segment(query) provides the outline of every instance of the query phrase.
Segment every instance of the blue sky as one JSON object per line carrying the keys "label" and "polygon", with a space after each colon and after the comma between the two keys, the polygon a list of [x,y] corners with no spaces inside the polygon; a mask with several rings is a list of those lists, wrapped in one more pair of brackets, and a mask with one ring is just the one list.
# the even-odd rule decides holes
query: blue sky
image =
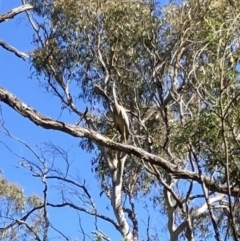
{"label": "blue sky", "polygon": [[[5,104],[0,103],[6,127],[11,134],[30,144],[33,149],[38,152],[38,147],[49,141],[66,150],[70,150],[68,159],[72,161],[71,174],[74,176],[78,171],[82,181],[86,180],[87,187],[93,198],[99,211],[100,212],[114,219],[109,201],[103,196],[99,196],[101,190],[91,171],[91,155],[81,150],[79,146],[80,139],[75,138],[59,132],[44,129],[33,124],[27,119],[21,116],[9,108]],[[39,87],[38,80],[30,75],[32,71],[29,63],[18,58],[13,54],[0,47],[0,67],[1,71],[0,84],[23,101],[44,115],[54,118],[58,118],[60,114],[60,107],[58,99],[51,96]],[[11,182],[17,183],[24,188],[26,195],[37,194],[42,196],[43,192],[43,186],[40,180],[33,177],[27,169],[19,168],[18,163],[20,159],[13,155],[0,143],[0,151],[1,155],[0,164],[0,170],[4,171],[4,176]],[[29,52],[34,48],[31,44],[32,38],[32,33],[30,25],[26,20],[25,15],[21,14],[13,19],[0,24],[0,38],[9,44],[24,52]],[[64,209],[49,209],[49,216],[51,221],[66,235],[71,235],[71,238],[78,238],[82,240],[78,223],[78,218],[75,211],[66,208]],[[16,153],[29,159],[34,161],[33,156],[24,146],[17,142],[12,140],[0,133],[0,141],[5,143]],[[151,227],[157,226],[162,228],[166,221],[157,210],[152,210],[151,204],[147,206],[151,213]],[[113,241],[121,239],[119,234],[112,225],[99,221],[99,228],[113,239]],[[91,236],[91,231],[94,231],[94,219],[85,214],[81,214],[81,219],[84,230]],[[20,5],[22,1],[14,0],[0,0],[0,14]],[[137,203],[137,209],[142,211],[138,212],[139,222],[139,229],[146,228],[146,217],[147,213],[146,209],[140,209],[140,203]],[[61,119],[74,124],[77,120],[75,116],[71,115],[65,111],[61,117]],[[49,192],[49,198],[51,202],[59,203],[56,189],[51,188]],[[168,233],[159,234],[160,240],[168,240]],[[61,159],[57,159],[58,166],[64,170],[65,166]]]}
{"label": "blue sky", "polygon": [[[80,149],[78,145],[80,140],[55,131],[45,130],[32,124],[30,121],[22,117],[12,110],[3,104],[0,104],[5,122],[5,126],[9,130],[11,134],[21,139],[32,146],[36,152],[41,143],[50,141],[66,150],[72,149],[69,153],[69,159],[73,161],[72,171],[73,176],[78,170],[82,180],[87,180],[87,184],[90,192],[96,202],[97,208],[106,215],[113,217],[111,209],[106,209],[108,203],[104,196],[99,197],[100,190],[91,170],[91,156]],[[38,82],[35,78],[31,78],[31,72],[29,63],[18,58],[13,54],[0,47],[0,66],[1,70],[0,85],[4,87],[26,103],[39,111],[43,114],[54,118],[58,118],[60,113],[60,106],[58,100],[48,94],[38,86]],[[11,182],[17,183],[24,188],[26,195],[37,194],[42,196],[43,186],[39,180],[31,176],[31,173],[25,169],[19,167],[17,162],[21,160],[13,155],[0,143],[0,151],[1,155],[0,168],[4,173],[4,176]],[[26,19],[24,13],[0,25],[0,38],[9,44],[24,52],[29,52],[34,48],[31,44],[32,38],[32,33],[31,28]],[[66,209],[56,210],[49,209],[51,221],[62,231],[73,238],[81,237],[78,232],[79,229],[77,216],[73,210]],[[0,141],[4,142],[16,153],[32,160],[33,156],[24,146],[17,142],[10,139],[2,134],[0,134]],[[0,0],[0,13],[4,13],[15,7],[19,6],[22,2],[15,0]],[[114,240],[120,240],[120,236],[113,226],[100,222],[102,230]],[[94,228],[93,223],[94,220],[88,216],[83,214],[82,216],[82,224],[86,232],[90,235]],[[77,118],[71,115],[67,112],[63,114],[62,118],[70,123],[76,122]],[[52,194],[48,198],[58,203],[57,196]],[[158,222],[163,225],[158,214],[154,222]],[[65,168],[61,160],[57,160],[59,166]],[[140,228],[144,221],[140,220]],[[54,188],[50,190],[54,194]]]}
{"label": "blue sky", "polygon": [[[78,146],[80,140],[55,131],[45,130],[32,124],[30,121],[22,117],[12,110],[3,104],[0,104],[7,129],[9,130],[11,134],[23,140],[29,144],[37,151],[37,146],[40,146],[42,142],[46,142],[50,141],[66,150],[70,149],[69,158],[73,163],[72,170],[72,174],[76,174],[78,169],[81,180],[85,179],[93,198],[98,199],[97,205],[101,210],[106,212],[105,205],[101,205],[106,202],[105,197],[99,198],[100,191],[91,171],[91,156],[80,149]],[[4,87],[26,103],[39,111],[43,114],[54,118],[58,118],[60,113],[59,103],[57,99],[48,95],[45,91],[38,86],[38,82],[35,78],[31,78],[31,72],[29,63],[18,58],[13,54],[0,47],[0,66],[1,70],[0,85]],[[19,159],[13,155],[0,143],[1,162],[0,160],[0,170],[4,171],[4,176],[10,181],[21,185],[27,195],[34,194],[42,195],[43,186],[39,180],[31,176],[30,172],[25,169],[16,167]],[[33,46],[31,45],[32,35],[31,26],[27,23],[24,13],[0,25],[0,38],[9,44],[21,51],[28,52],[32,50]],[[61,231],[72,235],[72,238],[82,237],[78,234],[78,220],[74,211],[68,209],[56,210],[50,209],[50,217]],[[8,138],[0,133],[0,141],[5,143],[15,152],[32,160],[33,157],[30,152],[19,143]],[[4,13],[15,7],[19,6],[22,2],[15,0],[0,0],[0,13]],[[85,229],[90,235],[94,228],[91,224],[93,220],[86,215],[82,215],[82,224]],[[65,112],[62,118],[70,123],[76,122],[77,119]],[[114,234],[116,238],[116,233],[113,227],[104,225],[102,228],[108,228],[109,234]],[[50,198],[58,204],[57,196],[52,195]],[[60,159],[59,166],[63,166]]]}
{"label": "blue sky", "polygon": [[[44,129],[33,124],[27,119],[22,117],[18,114],[0,102],[6,127],[11,134],[23,140],[30,145],[38,152],[37,146],[49,141],[66,150],[70,150],[68,158],[72,161],[71,174],[75,175],[78,171],[82,181],[86,180],[87,187],[93,198],[99,211],[114,219],[109,201],[103,196],[99,196],[101,191],[97,182],[94,178],[94,174],[91,171],[91,160],[92,156],[81,150],[79,146],[80,139],[75,138],[59,132]],[[1,85],[29,105],[36,109],[44,115],[57,119],[60,114],[60,105],[58,99],[49,95],[40,87],[36,78],[31,76],[32,71],[29,63],[18,58],[13,54],[0,47],[0,67],[1,71],[0,84]],[[5,177],[10,181],[18,184],[23,187],[26,195],[37,194],[42,196],[43,186],[39,180],[33,177],[27,169],[19,168],[18,163],[20,159],[13,155],[0,143],[0,151],[1,155],[0,164],[0,168],[4,173]],[[13,19],[0,24],[0,38],[9,44],[24,52],[29,52],[34,48],[31,44],[32,38],[32,34],[31,27],[27,21],[23,13]],[[78,218],[75,211],[66,208],[64,209],[49,209],[50,219],[60,230],[68,236],[71,234],[71,238],[78,238],[82,240],[79,233]],[[0,141],[5,142],[15,153],[33,160],[33,156],[24,146],[17,142],[10,139],[2,134],[0,134]],[[120,240],[120,236],[113,226],[99,220],[99,228],[112,238],[112,240]],[[8,11],[13,8],[21,5],[21,0],[0,0],[0,14]],[[94,219],[85,214],[81,214],[81,219],[84,230],[91,236],[91,233],[94,229]],[[166,222],[159,213],[155,209],[151,224],[156,225],[163,226]],[[64,112],[61,119],[74,124],[77,120],[76,116]],[[60,203],[56,191],[52,187],[49,192],[49,198],[51,202]],[[140,231],[144,224],[144,219],[148,213],[143,208],[139,214],[139,219]],[[64,169],[64,164],[61,159],[57,159],[58,166]],[[162,241],[167,240],[168,234],[159,234]],[[140,204],[136,206],[140,210]],[[152,210],[149,211],[153,214]]]}
{"label": "blue sky", "polygon": [[[92,156],[81,150],[79,146],[80,139],[75,138],[59,132],[44,129],[33,124],[27,119],[22,117],[18,114],[0,102],[6,128],[11,132],[11,134],[30,144],[33,149],[38,152],[38,146],[49,141],[66,150],[70,150],[68,159],[72,161],[71,174],[74,175],[78,172],[82,181],[85,180],[89,191],[95,201],[97,207],[100,212],[114,219],[109,201],[103,196],[99,196],[101,190],[91,171],[91,160]],[[13,54],[0,47],[0,67],[1,71],[0,84],[23,101],[37,110],[44,115],[54,118],[58,118],[60,114],[60,105],[58,99],[51,96],[39,87],[38,80],[30,75],[32,71],[29,63],[18,58]],[[43,192],[43,186],[39,179],[33,178],[29,171],[18,166],[20,159],[13,155],[0,143],[0,151],[1,155],[0,164],[0,170],[4,171],[4,176],[11,182],[17,183],[24,188],[26,195],[37,194],[42,196]],[[31,44],[32,38],[32,33],[30,25],[26,20],[25,15],[21,14],[13,19],[0,24],[0,38],[9,44],[24,52],[29,52],[34,48]],[[68,236],[71,234],[71,238],[77,238],[82,239],[79,233],[78,219],[75,210],[63,209],[49,209],[50,218],[53,223],[59,229]],[[24,146],[17,142],[12,140],[0,133],[0,141],[5,143],[16,153],[29,159],[34,161],[33,156]],[[99,221],[99,228],[114,240],[121,240],[119,234],[112,225]],[[0,0],[0,14],[8,11],[13,8],[21,5],[21,0]],[[81,219],[84,230],[91,236],[91,233],[94,229],[94,219],[82,213]],[[153,210],[149,204],[148,207],[152,216],[152,227],[155,225],[162,227],[166,222],[157,210]],[[141,209],[139,216],[139,224],[140,228],[146,228],[144,221],[147,214],[146,209]],[[64,112],[61,119],[74,124],[77,120],[75,116],[68,113]],[[56,189],[51,188],[49,192],[49,198],[51,202],[59,203]],[[159,234],[160,240],[168,240],[168,233],[163,234]],[[57,159],[58,166],[64,170],[65,166],[61,159]],[[136,208],[140,210],[140,202]],[[162,4],[167,1],[161,1]]]}

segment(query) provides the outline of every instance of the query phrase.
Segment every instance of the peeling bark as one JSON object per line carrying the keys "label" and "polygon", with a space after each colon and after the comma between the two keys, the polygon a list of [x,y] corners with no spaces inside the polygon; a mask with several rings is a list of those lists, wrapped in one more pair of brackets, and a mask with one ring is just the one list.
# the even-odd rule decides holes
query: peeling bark
{"label": "peeling bark", "polygon": [[[138,157],[148,163],[156,165],[162,168],[177,179],[182,179],[195,181],[201,184],[203,182],[209,190],[218,192],[224,194],[228,194],[228,190],[224,185],[220,185],[204,175],[200,178],[198,173],[193,172],[181,169],[170,161],[155,155],[147,152],[140,148],[130,145],[123,144],[115,142],[108,138],[102,135],[97,132],[87,128],[83,128],[75,125],[69,124],[41,115],[40,113],[24,103],[15,96],[2,87],[0,85],[0,101],[4,103],[16,111],[21,115],[31,120],[34,124],[43,128],[48,129],[57,130],[65,133],[75,137],[83,137],[88,138],[97,143],[98,145],[110,148],[111,149],[134,155]],[[239,188],[231,187],[231,195],[234,197],[238,197],[239,192]]]}

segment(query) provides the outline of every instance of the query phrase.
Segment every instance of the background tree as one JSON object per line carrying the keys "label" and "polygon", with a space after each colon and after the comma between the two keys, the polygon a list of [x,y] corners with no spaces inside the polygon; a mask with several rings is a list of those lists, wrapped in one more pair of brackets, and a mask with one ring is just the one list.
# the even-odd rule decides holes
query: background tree
{"label": "background tree", "polygon": [[[73,180],[69,175],[69,161],[61,148],[50,144],[45,151],[63,157],[67,167],[64,172],[60,171],[55,163],[39,159],[36,152],[36,162],[25,160],[24,165],[39,178],[43,180],[59,180],[65,185],[60,188],[61,203],[45,202],[44,208],[69,206],[80,212],[85,212],[109,223],[115,227],[124,240],[159,240],[159,233],[150,229],[150,223],[146,224],[146,238],[139,228],[138,203],[151,206],[167,219],[163,228],[169,231],[169,240],[201,240],[213,238],[217,240],[239,240],[239,160],[239,73],[238,69],[239,55],[239,17],[240,3],[236,1],[190,0],[179,3],[172,1],[162,8],[159,3],[151,1],[105,1],[64,0],[40,1],[36,0],[28,2],[34,9],[26,14],[34,32],[34,43],[36,47],[29,57],[34,70],[34,75],[42,88],[58,99],[61,105],[59,112],[64,111],[75,115],[76,123],[69,123],[61,119],[57,120],[43,115],[24,103],[5,89],[0,86],[0,100],[35,124],[47,129],[57,130],[80,139],[80,147],[93,155],[92,167],[101,188],[101,195],[105,195],[109,200],[114,216],[113,218],[103,214],[98,211],[85,185]],[[115,118],[113,88],[115,84],[117,101],[125,110],[130,124],[128,142],[114,122]],[[100,232],[97,228],[96,238],[110,240],[107,234]],[[81,205],[73,198],[68,197],[73,194],[81,201]],[[12,48],[13,52],[17,55],[18,51]],[[88,208],[83,206],[89,204]]]}
{"label": "background tree", "polygon": [[44,219],[43,208],[41,204],[41,199],[37,196],[33,195],[28,197],[24,196],[23,191],[20,187],[15,184],[11,184],[2,176],[0,180],[0,196],[1,210],[0,214],[1,230],[1,240],[42,240],[42,237],[44,237],[44,231],[47,233],[48,226],[47,225],[46,219]]}

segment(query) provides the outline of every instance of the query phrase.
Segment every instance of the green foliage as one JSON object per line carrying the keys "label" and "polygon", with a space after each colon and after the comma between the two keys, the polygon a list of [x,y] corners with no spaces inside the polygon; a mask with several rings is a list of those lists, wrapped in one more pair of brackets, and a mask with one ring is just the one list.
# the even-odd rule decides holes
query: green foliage
{"label": "green foliage", "polygon": [[[207,0],[200,1],[190,0],[178,4],[172,1],[163,8],[145,1],[75,0],[53,0],[49,5],[45,1],[35,0],[30,2],[34,5],[35,13],[43,18],[42,29],[35,35],[37,48],[32,54],[31,59],[37,75],[44,74],[45,79],[40,82],[47,90],[59,98],[63,107],[79,115],[82,127],[91,128],[117,142],[122,141],[113,124],[111,106],[113,102],[112,89],[112,82],[116,81],[118,101],[126,109],[131,125],[132,138],[129,144],[150,152],[188,171],[195,171],[199,169],[208,177],[220,185],[238,185],[239,169],[237,165],[239,149],[240,122],[239,107],[240,109],[239,60],[240,56],[239,31],[240,20],[239,16],[240,1],[223,1]],[[157,184],[161,183],[160,176],[167,182],[172,176],[160,168],[154,169],[135,156],[129,155],[123,172],[122,197],[142,198],[150,195]],[[81,148],[87,151],[96,151],[93,163],[93,170],[101,184],[102,190],[108,195],[113,185],[111,172],[106,157],[113,160],[117,152],[96,145],[90,140],[83,140],[80,144]],[[29,206],[41,205],[41,200],[34,196],[23,199],[20,189],[16,187],[3,194],[14,201],[18,210],[22,209],[26,200]],[[205,212],[195,224],[194,235],[201,224],[203,233],[197,238],[209,237],[210,230],[202,224],[210,223],[209,217]],[[76,109],[79,103],[91,106],[83,118]],[[163,200],[163,195],[153,193],[152,200]],[[180,221],[186,221],[184,215],[178,215]],[[96,240],[101,240],[101,236],[95,236]],[[219,215],[223,219],[228,217]],[[227,173],[230,178],[226,179]]]}
{"label": "green foliage", "polygon": [[[39,197],[35,195],[29,196],[24,195],[23,189],[19,185],[10,183],[1,175],[0,182],[0,203],[1,207],[0,214],[0,223],[2,231],[1,234],[1,240],[5,241],[10,240],[18,240],[24,236],[25,236],[25,240],[33,240],[34,236],[33,231],[40,233],[41,228],[44,224],[44,222],[41,210],[35,212],[26,220],[22,220],[23,224],[25,222],[31,226],[31,231],[25,226],[21,225],[21,218],[23,217],[34,208],[37,208],[42,205],[42,201]],[[19,220],[19,223],[15,221],[15,220]]]}
{"label": "green foliage", "polygon": [[24,210],[25,199],[24,197],[22,188],[21,188],[17,185],[8,183],[6,179],[2,178],[0,180],[0,200],[4,203],[5,201],[14,203],[13,204],[12,206],[13,210],[11,211],[18,213]]}
{"label": "green foliage", "polygon": [[[62,1],[57,0],[48,5],[39,1],[34,2],[36,12],[47,19],[45,25],[45,44],[37,49],[32,56],[33,63],[38,73],[45,73],[49,78],[45,85],[48,89],[50,84],[57,89],[61,87],[56,79],[56,75],[79,87],[73,97],[80,98],[90,103],[92,111],[98,111],[98,130],[110,138],[114,136],[114,130],[112,123],[108,121],[111,116],[108,102],[103,94],[96,90],[96,85],[104,91],[111,99],[111,81],[115,80],[118,84],[118,95],[125,108],[135,115],[130,116],[132,127],[136,134],[142,136],[138,141],[141,147],[148,148],[145,140],[149,133],[153,139],[153,149],[155,153],[161,153],[162,157],[167,157],[166,149],[167,145],[178,158],[187,157],[190,144],[205,158],[204,166],[209,170],[216,166],[224,166],[226,153],[222,151],[224,139],[235,138],[228,135],[223,137],[221,103],[225,106],[234,99],[236,94],[232,93],[234,88],[239,88],[236,80],[238,73],[235,68],[239,58],[239,47],[233,43],[238,35],[236,31],[239,19],[226,0],[217,5],[214,1],[206,0],[202,4],[190,0],[181,7],[173,3],[168,5],[160,12],[155,5],[155,15],[151,5],[143,1],[86,1],[82,0]],[[179,86],[185,80],[185,87],[174,97],[175,101],[165,109],[161,109],[161,105],[173,86],[176,72]],[[98,178],[105,172],[107,177],[109,173],[103,160],[96,169]],[[144,129],[139,123],[136,116],[144,120],[146,113],[154,112],[158,113],[146,120]],[[228,123],[234,123],[236,116],[228,114]],[[86,142],[82,142],[81,147],[92,150]],[[147,181],[143,181],[138,190],[144,187],[146,182],[150,183],[151,177]],[[95,103],[100,102],[105,107],[104,111]],[[129,167],[129,174],[136,167]],[[183,103],[179,104],[178,98],[182,99]],[[226,125],[227,130],[230,134],[230,127]],[[138,179],[142,180],[141,170]],[[98,160],[102,160],[100,152]]]}

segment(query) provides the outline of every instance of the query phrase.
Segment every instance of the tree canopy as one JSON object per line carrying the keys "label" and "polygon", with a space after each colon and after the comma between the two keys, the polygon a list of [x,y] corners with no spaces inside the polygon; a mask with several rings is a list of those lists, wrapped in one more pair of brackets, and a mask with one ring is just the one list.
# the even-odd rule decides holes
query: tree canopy
{"label": "tree canopy", "polygon": [[[45,196],[41,199],[37,196],[26,198],[16,185],[9,193],[9,183],[2,177],[3,185],[0,201],[6,198],[14,203],[15,211],[11,223],[1,221],[2,239],[11,240],[9,232],[13,232],[21,240],[31,240],[32,235],[36,240],[46,241],[50,239],[49,230],[53,228],[47,214],[49,208],[69,207],[80,213],[86,213],[111,224],[124,240],[132,241],[145,240],[161,240],[161,233],[167,230],[170,241],[185,240],[240,240],[239,194],[240,162],[240,116],[239,49],[240,4],[239,0],[200,0],[170,1],[164,5],[156,1],[132,0],[119,1],[111,0],[51,0],[47,1],[29,0],[11,11],[0,15],[0,23],[24,12],[33,31],[33,42],[34,50],[27,54],[18,50],[4,41],[0,41],[0,46],[13,53],[18,57],[29,61],[33,80],[38,82],[40,87],[59,101],[59,113],[69,113],[76,119],[74,123],[44,115],[4,88],[0,86],[0,101],[36,125],[49,130],[56,130],[79,140],[79,148],[92,155],[92,170],[99,185],[100,198],[107,197],[113,216],[100,213],[95,205],[99,200],[93,200],[85,184],[69,175],[70,162],[65,158],[66,166],[65,172],[60,171],[56,162],[51,162],[51,158],[40,158],[38,153],[30,145],[19,139],[15,139],[34,153],[36,161],[25,159],[21,164],[44,183],[46,194],[52,178],[61,181],[59,192],[61,197],[58,204],[49,202]],[[41,155],[64,156],[66,152],[60,147],[50,145],[49,150],[41,149]],[[152,212],[158,212],[162,217],[161,228],[151,227],[150,223]],[[94,230],[96,240],[112,240],[106,230],[102,232]],[[144,232],[139,227],[141,210],[148,209],[148,217],[145,221]],[[120,124],[130,132],[127,142],[115,121],[125,115]],[[68,197],[73,191],[82,201],[82,205]],[[28,238],[22,236],[22,226],[28,230]],[[59,231],[62,240],[70,240],[66,235]],[[29,219],[34,212],[39,212],[36,219]],[[12,138],[2,121],[2,129]],[[22,210],[25,205],[23,217],[19,213],[19,204]],[[117,116],[117,104],[121,107]],[[24,198],[29,201],[21,203]]]}

